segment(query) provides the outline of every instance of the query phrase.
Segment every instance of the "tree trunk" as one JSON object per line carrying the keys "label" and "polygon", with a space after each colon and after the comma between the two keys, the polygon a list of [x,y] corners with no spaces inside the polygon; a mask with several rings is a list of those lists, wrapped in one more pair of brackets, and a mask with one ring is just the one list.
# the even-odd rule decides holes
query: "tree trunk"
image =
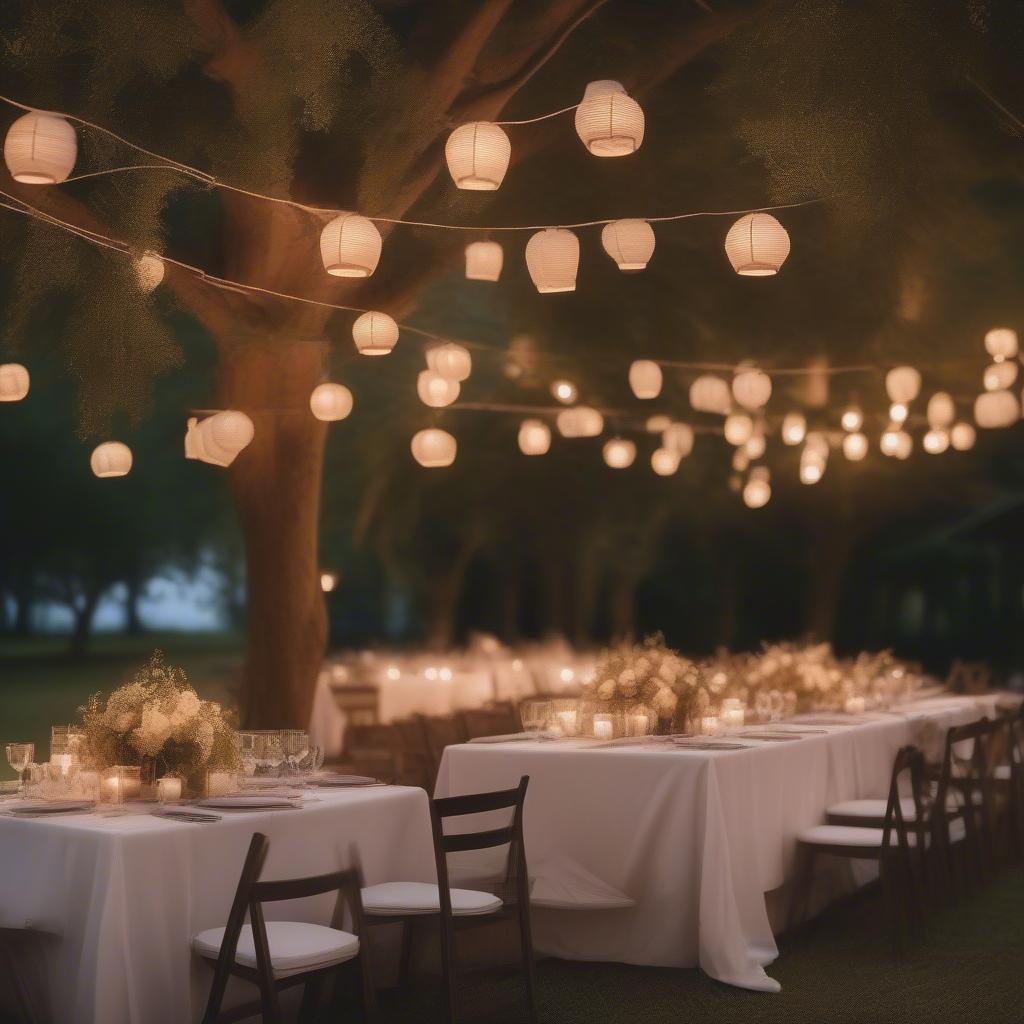
{"label": "tree trunk", "polygon": [[817,533],[809,569],[809,580],[805,618],[806,631],[817,641],[831,643],[834,638],[836,617],[846,571],[855,541],[853,530],[838,528]]}
{"label": "tree trunk", "polygon": [[74,617],[74,626],[71,638],[70,653],[76,656],[84,654],[87,648],[93,619],[100,597],[100,591],[98,589],[88,591],[80,603],[72,602],[70,606]]}
{"label": "tree trunk", "polygon": [[143,581],[134,575],[127,583],[126,588],[125,613],[125,632],[130,636],[138,637],[146,632],[139,613],[139,603],[141,599],[143,590]]}
{"label": "tree trunk", "polygon": [[636,631],[636,600],[640,579],[634,573],[622,573],[615,578],[610,597],[609,620],[612,641],[633,641]]}

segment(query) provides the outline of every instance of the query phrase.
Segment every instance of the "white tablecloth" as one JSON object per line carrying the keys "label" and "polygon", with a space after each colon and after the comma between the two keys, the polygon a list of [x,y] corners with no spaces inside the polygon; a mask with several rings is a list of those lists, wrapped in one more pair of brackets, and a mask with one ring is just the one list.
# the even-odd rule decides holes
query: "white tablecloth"
{"label": "white tablecloth", "polygon": [[826,807],[841,800],[885,796],[895,750],[930,733],[992,713],[994,698],[945,698],[902,708],[902,714],[880,714],[861,724],[832,728],[791,741],[756,743],[747,749],[720,751],[674,749],[663,741],[631,746],[601,746],[588,740],[539,741],[453,746],[446,749],[437,784],[437,795],[444,796],[511,787],[523,773],[530,776],[525,815],[527,857],[535,891],[571,893],[577,878],[596,879],[635,901],[632,907],[609,910],[536,909],[533,934],[539,951],[564,958],[679,967],[701,966],[712,978],[741,987],[778,992],[779,986],[763,969],[778,955],[764,895],[785,883],[799,831],[823,821]]}
{"label": "white tablecloth", "polygon": [[[349,865],[351,847],[356,846],[368,884],[397,879],[435,881],[427,795],[417,788],[375,788],[320,791],[321,799],[296,810],[245,813],[225,812],[222,821],[201,825],[173,822],[142,814],[123,817],[67,816],[51,820],[0,818],[0,929],[31,929],[55,937],[32,945],[43,952],[38,981],[44,990],[29,993],[38,1017],[63,1024],[177,1024],[200,1019],[212,977],[211,969],[192,955],[189,940],[197,931],[225,924],[251,834],[261,830],[271,841],[263,878],[287,878],[318,874]],[[268,919],[290,918],[328,923],[333,897],[266,906]],[[234,997],[254,998],[254,989],[241,984]],[[6,932],[6,938],[18,950],[17,933]]]}

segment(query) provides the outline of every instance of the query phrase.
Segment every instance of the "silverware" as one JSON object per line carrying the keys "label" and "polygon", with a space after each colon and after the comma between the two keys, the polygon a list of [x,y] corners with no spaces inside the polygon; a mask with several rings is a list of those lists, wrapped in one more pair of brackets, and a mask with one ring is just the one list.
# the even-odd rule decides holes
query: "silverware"
{"label": "silverware", "polygon": [[203,823],[221,821],[221,815],[208,814],[196,812],[182,811],[163,811],[165,812],[153,811],[151,815],[170,820],[178,820],[188,822]]}

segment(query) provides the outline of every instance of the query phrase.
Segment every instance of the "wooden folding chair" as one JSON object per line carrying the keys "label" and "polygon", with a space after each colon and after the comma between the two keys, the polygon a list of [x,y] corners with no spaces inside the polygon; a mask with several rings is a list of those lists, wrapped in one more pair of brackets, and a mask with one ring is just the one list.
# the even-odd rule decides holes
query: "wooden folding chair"
{"label": "wooden folding chair", "polygon": [[464,710],[461,714],[463,733],[467,739],[490,736],[500,736],[521,731],[521,724],[515,708],[511,705],[503,704],[488,708]]}
{"label": "wooden folding chair", "polygon": [[454,715],[449,716],[433,716],[423,718],[423,726],[425,731],[430,760],[430,768],[431,774],[429,792],[432,792],[446,747],[463,743],[468,739],[461,717]]}

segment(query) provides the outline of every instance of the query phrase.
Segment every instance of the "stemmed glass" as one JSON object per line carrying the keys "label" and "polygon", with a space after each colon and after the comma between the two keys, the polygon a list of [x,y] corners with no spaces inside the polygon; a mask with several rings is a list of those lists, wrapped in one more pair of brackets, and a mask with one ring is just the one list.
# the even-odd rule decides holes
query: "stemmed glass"
{"label": "stemmed glass", "polygon": [[247,778],[255,775],[257,768],[257,746],[258,734],[253,731],[238,731],[235,735],[235,745],[240,757],[243,773]]}
{"label": "stemmed glass", "polygon": [[307,755],[310,747],[308,733],[303,730],[285,730],[281,732],[282,749],[285,760],[291,773],[298,774],[300,769],[300,764]]}
{"label": "stemmed glass", "polygon": [[280,767],[284,760],[284,753],[282,747],[282,738],[279,732],[270,731],[257,734],[255,745],[255,759],[257,768],[269,775],[274,774],[279,774]]}
{"label": "stemmed glass", "polygon": [[546,700],[524,700],[520,706],[520,715],[524,732],[541,732],[548,726],[552,708],[551,702]]}
{"label": "stemmed glass", "polygon": [[302,784],[303,790],[309,789],[306,799],[310,801],[319,801],[320,799],[311,783],[311,779],[319,772],[323,765],[325,757],[324,751],[319,745],[307,743],[307,750],[303,757],[302,764],[303,779]]}
{"label": "stemmed glass", "polygon": [[11,768],[18,774],[20,783],[18,793],[23,797],[25,790],[24,772],[28,765],[34,758],[34,743],[28,742],[14,742],[6,745],[6,757]]}

